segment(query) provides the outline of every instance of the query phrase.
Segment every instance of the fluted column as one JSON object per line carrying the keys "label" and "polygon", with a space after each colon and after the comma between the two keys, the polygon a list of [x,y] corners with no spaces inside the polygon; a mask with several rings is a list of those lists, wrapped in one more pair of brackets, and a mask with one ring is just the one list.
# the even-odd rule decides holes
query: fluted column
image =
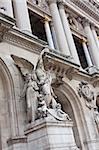
{"label": "fluted column", "polygon": [[51,48],[54,49],[54,46],[52,37],[49,24],[49,21],[46,17],[44,21],[45,30],[47,38],[48,43]]}
{"label": "fluted column", "polygon": [[89,52],[86,44],[86,41],[83,40],[82,43],[83,48],[86,58],[88,65],[88,67],[92,67],[93,66]]}
{"label": "fluted column", "polygon": [[99,42],[97,34],[95,30],[95,29],[94,25],[91,25],[91,28],[94,39],[98,48],[99,51]]}
{"label": "fluted column", "polygon": [[13,0],[15,14],[16,22],[18,28],[22,31],[29,34],[32,32],[31,29],[29,17],[28,11],[27,4],[26,0]]}
{"label": "fluted column", "polygon": [[56,0],[48,0],[50,11],[51,13],[54,26],[57,39],[60,51],[64,54],[68,56],[70,56],[70,53],[66,39],[64,31],[61,20],[58,9],[56,2]]}
{"label": "fluted column", "polygon": [[0,11],[9,16],[13,18],[13,13],[12,4],[12,0],[0,0],[0,8],[2,8]]}
{"label": "fluted column", "polygon": [[99,70],[99,52],[96,44],[91,30],[89,22],[87,20],[83,20],[83,24],[84,28],[88,41],[90,49],[91,55],[93,59],[94,63]]}
{"label": "fluted column", "polygon": [[69,25],[68,20],[64,9],[64,5],[61,1],[61,3],[59,3],[59,10],[60,14],[64,29],[65,33],[69,48],[73,57],[75,62],[80,65],[80,63],[76,48],[74,42],[71,31]]}
{"label": "fluted column", "polygon": [[52,22],[51,23],[51,28],[53,40],[55,47],[55,49],[59,50],[59,48],[56,36],[55,30]]}

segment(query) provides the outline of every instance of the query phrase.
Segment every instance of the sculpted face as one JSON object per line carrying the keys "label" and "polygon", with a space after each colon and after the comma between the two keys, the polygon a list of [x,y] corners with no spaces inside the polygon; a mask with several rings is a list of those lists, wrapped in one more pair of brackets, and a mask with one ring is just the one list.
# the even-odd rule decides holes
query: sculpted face
{"label": "sculpted face", "polygon": [[31,80],[32,76],[31,74],[26,74],[26,80],[29,81]]}

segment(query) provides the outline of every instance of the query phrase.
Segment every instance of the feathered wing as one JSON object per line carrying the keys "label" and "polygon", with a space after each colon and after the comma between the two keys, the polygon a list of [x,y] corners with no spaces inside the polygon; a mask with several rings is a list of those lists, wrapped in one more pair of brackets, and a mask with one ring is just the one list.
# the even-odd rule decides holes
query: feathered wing
{"label": "feathered wing", "polygon": [[25,76],[27,75],[25,74],[32,73],[33,69],[34,69],[34,65],[32,63],[25,59],[14,55],[11,55],[12,59],[14,60],[15,64],[19,69],[24,77]]}
{"label": "feathered wing", "polygon": [[48,48],[44,48],[41,52],[38,58],[38,59],[35,70],[38,68],[41,63],[43,66],[43,57],[44,53],[49,52],[49,49]]}

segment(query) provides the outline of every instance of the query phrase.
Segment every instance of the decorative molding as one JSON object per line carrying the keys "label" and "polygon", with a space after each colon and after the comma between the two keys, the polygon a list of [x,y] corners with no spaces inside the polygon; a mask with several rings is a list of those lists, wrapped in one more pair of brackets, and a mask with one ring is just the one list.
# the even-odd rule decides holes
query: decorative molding
{"label": "decorative molding", "polygon": [[0,42],[3,40],[3,36],[15,25],[15,20],[13,18],[9,17],[6,15],[0,12]]}
{"label": "decorative molding", "polygon": [[65,2],[65,6],[69,8],[67,9],[72,9],[72,11],[77,12],[75,13],[79,14],[79,16],[83,17],[81,18],[85,17],[93,23],[96,24],[94,25],[98,27],[99,26],[98,21],[99,23],[99,10],[96,8],[97,11],[95,11],[94,7],[92,7],[90,6],[90,2],[88,3],[86,2],[85,4],[85,1],[81,0],[66,0]]}
{"label": "decorative molding", "polygon": [[86,101],[86,105],[90,110],[92,107],[92,102],[94,99],[94,93],[91,89],[88,83],[89,82],[83,81],[82,80],[79,84],[78,91],[79,96],[82,97],[83,95],[83,97]]}
{"label": "decorative molding", "polygon": [[16,136],[18,137],[13,137],[9,139],[8,139],[7,143],[9,147],[10,146],[18,143],[27,143],[27,137],[25,136]]}
{"label": "decorative molding", "polygon": [[75,73],[76,74],[77,74],[79,69],[79,65],[78,65],[74,63],[73,62],[72,58],[67,58],[64,56],[63,56],[59,53],[55,51],[50,50],[49,53],[46,53],[44,59],[44,65],[46,70],[50,70],[55,73],[57,80],[58,78],[59,84],[61,84],[62,78],[66,76],[69,80],[73,80],[72,79]]}
{"label": "decorative molding", "polygon": [[99,75],[97,74],[93,75],[94,76],[90,79],[90,83],[95,87],[98,86],[99,82]]}
{"label": "decorative molding", "polygon": [[12,44],[23,48],[28,50],[32,52],[34,52],[38,54],[40,53],[44,46],[45,48],[47,44],[47,43],[40,40],[34,37],[29,36],[23,33],[16,30],[11,30],[13,31],[10,31],[3,36],[3,41],[6,41]]}
{"label": "decorative molding", "polygon": [[95,18],[95,20],[99,21],[99,11],[96,7],[95,9],[93,5],[89,5],[92,3],[81,0],[71,0],[71,1],[84,11],[88,14],[94,18]]}
{"label": "decorative molding", "polygon": [[45,14],[51,17],[50,14],[51,16],[49,9],[47,2],[48,1],[43,0],[45,1],[42,1],[38,0],[38,4],[36,4],[36,0],[29,0],[27,1],[28,7],[28,8],[35,12],[37,12],[37,15],[39,12],[39,15],[43,16]]}

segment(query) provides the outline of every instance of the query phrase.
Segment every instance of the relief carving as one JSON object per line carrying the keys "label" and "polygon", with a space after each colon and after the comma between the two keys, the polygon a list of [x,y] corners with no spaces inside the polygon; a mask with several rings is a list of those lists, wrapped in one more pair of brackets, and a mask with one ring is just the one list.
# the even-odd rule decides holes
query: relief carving
{"label": "relief carving", "polygon": [[27,114],[28,122],[31,122],[35,120],[36,118],[36,113],[35,113],[37,109],[38,103],[37,105],[37,100],[39,93],[39,88],[37,84],[36,74],[35,73],[33,64],[32,64],[26,60],[22,58],[12,55],[11,57],[12,57],[16,65],[19,69],[24,79],[24,86],[22,92],[20,96],[20,100],[21,99],[24,97],[26,100],[26,110]]}
{"label": "relief carving", "polygon": [[94,120],[96,124],[96,126],[98,130],[99,133],[99,115],[98,108],[96,106],[94,109]]}
{"label": "relief carving", "polygon": [[57,97],[54,92],[51,85],[52,84],[52,80],[50,72],[45,70],[43,62],[43,56],[45,52],[45,50],[43,50],[40,55],[38,59],[38,60],[35,70],[34,67],[31,63],[26,60],[22,58],[20,58],[16,56],[12,55],[12,57],[16,65],[19,69],[23,76],[24,80],[24,87],[22,91],[22,93],[20,97],[22,98],[22,97],[26,98],[27,110],[26,109],[27,113],[28,122],[32,122],[36,120],[36,119],[48,117],[50,116],[51,117],[58,120],[64,121],[68,120],[71,121],[71,120],[68,114],[67,114],[61,110],[61,106],[58,102],[57,104]]}
{"label": "relief carving", "polygon": [[92,107],[92,102],[94,99],[94,93],[91,89],[88,84],[89,83],[85,81],[81,81],[80,85],[79,83],[78,93],[80,97],[84,96],[83,97],[86,101],[86,105],[90,110]]}

